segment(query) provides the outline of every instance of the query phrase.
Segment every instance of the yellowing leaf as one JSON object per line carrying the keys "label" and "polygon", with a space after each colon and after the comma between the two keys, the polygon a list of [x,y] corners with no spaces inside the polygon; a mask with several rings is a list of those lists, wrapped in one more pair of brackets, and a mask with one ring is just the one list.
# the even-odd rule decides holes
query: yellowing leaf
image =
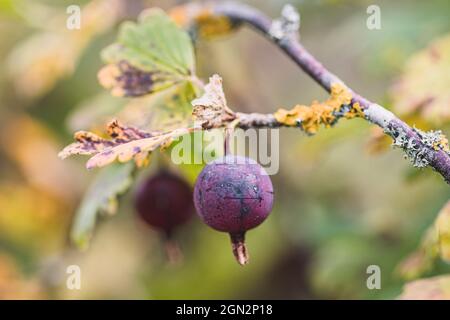
{"label": "yellowing leaf", "polygon": [[410,280],[415,279],[419,277],[423,274],[427,272],[431,269],[433,265],[433,260],[423,250],[419,250],[414,252],[401,262],[397,269],[397,273],[404,279]]}
{"label": "yellowing leaf", "polygon": [[166,148],[177,138],[182,135],[187,134],[196,129],[192,127],[188,128],[180,128],[166,132],[145,132],[133,127],[129,127],[123,126],[115,120],[108,125],[107,131],[111,139],[105,139],[90,132],[80,131],[75,134],[76,142],[69,145],[59,153],[59,157],[63,159],[71,155],[79,154],[84,155],[94,155],[86,164],[87,168],[102,167],[107,165],[117,160],[120,162],[127,162],[134,159],[138,166],[146,165],[146,160],[149,153],[160,147]]}
{"label": "yellowing leaf", "polygon": [[402,278],[410,280],[418,277],[431,270],[435,262],[439,256],[446,261],[450,261],[450,200],[440,211],[433,225],[429,228],[428,228],[421,241],[419,248],[405,259],[397,268],[398,273]]}
{"label": "yellowing leaf", "polygon": [[100,137],[93,133],[84,131],[79,131],[74,134],[74,138],[76,142],[69,145],[62,150],[58,155],[62,160],[72,155],[89,155],[101,151],[110,146],[114,145],[114,142],[104,139]]}
{"label": "yellowing leaf", "polygon": [[447,35],[434,41],[426,48],[412,56],[408,61],[402,75],[396,84],[392,88],[391,93],[393,100],[394,111],[401,115],[406,115],[417,113],[430,122],[436,125],[443,124],[450,121],[450,35]]}
{"label": "yellowing leaf", "polygon": [[34,98],[43,95],[53,88],[56,82],[72,73],[79,58],[84,49],[95,36],[108,30],[119,18],[124,4],[124,0],[95,0],[84,7],[81,13],[83,27],[79,30],[69,30],[66,26],[67,15],[64,10],[60,12],[61,16],[58,20],[58,28],[54,30],[48,30],[33,34],[17,45],[8,57],[7,63],[16,91],[27,98]]}
{"label": "yellowing leaf", "polygon": [[437,235],[436,231],[434,227],[430,227],[426,232],[421,241],[419,249],[410,254],[407,258],[402,261],[397,268],[396,272],[404,279],[409,280],[415,279],[421,276],[425,273],[431,270],[438,255]]}
{"label": "yellowing leaf", "polygon": [[99,73],[99,81],[105,88],[110,89],[115,96],[139,96],[159,91],[186,80],[194,75],[194,55],[193,46],[188,34],[180,28],[160,9],[150,9],[145,11],[140,15],[137,23],[129,22],[122,24],[117,41],[102,51],[103,60],[108,64]]}
{"label": "yellowing leaf", "polygon": [[91,132],[81,131],[75,133],[74,137],[76,142],[69,145],[59,153],[59,157],[63,159],[71,155],[79,154],[80,155],[89,155],[97,153],[109,148],[134,140],[150,137],[152,135],[132,127],[125,127],[121,125],[115,120],[108,125],[108,133],[112,139],[110,140],[105,139]]}
{"label": "yellowing leaf", "polygon": [[439,253],[442,259],[450,263],[450,201],[448,201],[446,205],[441,209],[435,222],[435,226],[438,237]]}
{"label": "yellowing leaf", "polygon": [[153,94],[140,97],[130,98],[119,98],[111,96],[107,91],[89,98],[82,102],[70,116],[68,121],[70,129],[75,130],[88,129],[94,132],[100,132],[113,117],[120,122],[138,128],[149,131],[167,131],[182,127],[190,126],[193,122],[191,101],[195,99],[198,88],[188,80],[179,84]]}
{"label": "yellowing leaf", "polygon": [[102,167],[107,165],[116,160],[120,162],[126,162],[135,159],[138,165],[145,159],[149,152],[161,147],[167,148],[172,143],[175,138],[191,132],[191,130],[187,128],[181,128],[162,134],[146,138],[135,140],[114,146],[106,148],[98,153],[89,160],[86,165],[88,169],[96,167]]}
{"label": "yellowing leaf", "polygon": [[450,300],[450,276],[446,275],[444,276],[439,276],[431,278],[418,280],[405,284],[402,294],[398,298],[402,300]]}
{"label": "yellowing leaf", "polygon": [[[109,64],[99,72],[99,79],[102,85],[112,90],[113,94],[119,96],[146,96],[141,99],[136,99],[130,102],[116,115],[118,119],[134,126],[123,126],[113,121],[108,127],[108,133],[111,139],[106,139],[90,132],[80,131],[75,134],[76,141],[60,152],[60,157],[64,158],[72,154],[94,155],[87,163],[88,168],[104,166],[114,161],[125,162],[134,159],[138,166],[145,164],[149,153],[159,147],[168,147],[175,138],[192,131],[192,106],[190,102],[195,98],[200,85],[194,75],[194,55],[191,40],[186,32],[182,30],[160,9],[149,9],[140,15],[137,23],[128,22],[122,25],[117,42],[103,51],[103,58]],[[136,128],[144,128],[146,132]]]}
{"label": "yellowing leaf", "polygon": [[174,79],[170,73],[161,71],[145,72],[132,66],[125,61],[121,61],[116,64],[109,64],[101,69],[98,74],[98,79],[101,85],[105,88],[111,90],[111,94],[118,97],[139,96],[145,95],[165,89],[181,81],[179,78]]}
{"label": "yellowing leaf", "polygon": [[146,165],[149,153],[158,148],[167,148],[177,137],[191,132],[196,129],[192,120],[192,108],[191,101],[196,97],[196,86],[189,81],[184,82],[155,94],[133,100],[116,116],[128,123],[136,124],[140,127],[148,128],[144,131],[132,126],[123,126],[116,120],[109,124],[107,130],[110,140],[91,132],[81,131],[75,133],[75,142],[69,145],[60,152],[59,156],[63,159],[71,155],[95,155],[87,163],[87,168],[101,167],[109,164],[116,160],[123,162],[134,160],[138,166]]}

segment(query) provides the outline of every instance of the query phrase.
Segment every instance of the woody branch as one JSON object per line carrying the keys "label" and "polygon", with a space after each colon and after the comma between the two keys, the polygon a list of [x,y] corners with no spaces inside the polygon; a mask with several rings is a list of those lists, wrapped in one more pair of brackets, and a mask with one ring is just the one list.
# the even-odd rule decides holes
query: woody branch
{"label": "woody branch", "polygon": [[[428,165],[443,176],[446,182],[450,184],[450,153],[447,146],[443,146],[439,142],[439,135],[445,142],[445,138],[438,132],[423,132],[410,126],[383,107],[370,101],[352,90],[340,79],[325,67],[311,54],[300,43],[297,31],[289,30],[289,16],[282,16],[285,21],[273,20],[253,7],[235,2],[212,2],[203,5],[190,16],[193,24],[197,19],[196,14],[204,15],[206,11],[211,15],[217,18],[227,18],[234,25],[248,25],[259,32],[279,48],[324,89],[330,93],[332,84],[339,83],[345,85],[352,94],[352,102],[360,105],[366,120],[381,127],[385,133],[394,139],[394,145],[402,148],[416,167],[424,167]],[[276,127],[283,126],[270,114],[246,114],[238,113],[237,115],[240,120],[239,126],[244,128],[251,127]],[[283,22],[288,27],[283,31]]]}

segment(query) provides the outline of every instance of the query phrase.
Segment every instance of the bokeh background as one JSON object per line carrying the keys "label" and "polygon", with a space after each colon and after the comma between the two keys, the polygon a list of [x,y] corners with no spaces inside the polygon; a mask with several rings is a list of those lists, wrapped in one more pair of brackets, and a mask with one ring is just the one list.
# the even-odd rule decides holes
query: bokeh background
{"label": "bokeh background", "polygon": [[[73,131],[91,129],[92,123],[105,123],[123,104],[123,99],[111,97],[98,83],[96,74],[102,65],[99,51],[113,41],[121,21],[135,18],[142,8],[157,6],[167,9],[184,1],[106,1],[0,0],[0,299],[62,299],[73,298],[122,299],[211,298],[338,299],[389,299],[399,296],[405,280],[398,266],[419,244],[421,238],[449,197],[449,187],[430,169],[419,170],[412,167],[400,151],[389,147],[390,141],[364,120],[344,120],[332,129],[324,129],[311,138],[294,129],[282,129],[280,133],[280,171],[273,178],[276,205],[269,219],[247,235],[252,263],[242,268],[232,258],[228,236],[211,230],[195,218],[176,234],[184,254],[184,264],[174,266],[167,263],[158,233],[145,227],[137,220],[133,207],[134,186],[121,200],[118,214],[100,220],[90,247],[84,251],[76,250],[69,241],[69,230],[74,213],[96,172],[85,170],[85,157],[76,157],[62,161],[56,155],[72,138]],[[412,125],[427,129],[440,128],[450,135],[450,39],[450,3],[446,1],[411,1],[291,0],[301,13],[301,40],[314,55],[355,90],[397,112]],[[222,75],[229,104],[236,110],[248,112],[272,112],[279,108],[326,98],[327,94],[277,49],[260,36],[245,28],[235,34],[208,42],[200,42],[197,47],[198,74],[205,79],[213,73]],[[69,4],[89,5],[82,18],[87,27],[71,33],[65,29],[66,9]],[[447,62],[416,71],[413,58],[436,47],[438,57]],[[66,266],[78,264],[82,271],[82,290],[69,290],[66,286]],[[371,264],[379,265],[382,272],[382,290],[368,290],[366,268]],[[381,7],[381,30],[368,30],[366,9],[372,3]],[[286,0],[247,1],[276,18]],[[423,108],[410,100],[423,91],[440,103]],[[438,260],[421,277],[450,273],[450,266]],[[199,166],[170,167],[193,183]],[[157,160],[138,174],[138,180],[153,174],[159,169]]]}

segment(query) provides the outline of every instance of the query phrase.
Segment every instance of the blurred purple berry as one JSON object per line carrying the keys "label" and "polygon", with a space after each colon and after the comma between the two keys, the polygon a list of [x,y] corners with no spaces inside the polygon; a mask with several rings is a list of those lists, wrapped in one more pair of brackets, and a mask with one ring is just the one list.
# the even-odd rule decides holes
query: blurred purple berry
{"label": "blurred purple berry", "polygon": [[150,226],[165,232],[168,236],[174,228],[187,222],[194,212],[194,207],[192,201],[192,190],[190,186],[185,180],[169,172],[163,171],[143,182],[138,188],[135,199],[135,207],[140,218]]}

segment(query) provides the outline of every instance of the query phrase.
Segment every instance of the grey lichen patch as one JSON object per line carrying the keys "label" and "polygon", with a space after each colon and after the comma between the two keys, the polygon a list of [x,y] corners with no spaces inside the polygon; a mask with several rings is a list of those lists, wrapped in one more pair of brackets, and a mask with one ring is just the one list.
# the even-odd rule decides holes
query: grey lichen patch
{"label": "grey lichen patch", "polygon": [[440,130],[435,131],[431,130],[426,132],[416,128],[411,129],[413,132],[408,131],[398,124],[390,122],[388,126],[385,127],[384,131],[391,136],[394,140],[392,145],[395,147],[399,147],[403,149],[405,153],[405,157],[408,158],[415,167],[422,168],[428,166],[434,158],[436,151],[442,151],[450,155],[450,151],[449,144],[447,139]]}
{"label": "grey lichen patch", "polygon": [[431,148],[436,151],[441,150],[445,152],[450,155],[449,143],[448,140],[442,132],[441,130],[432,130],[425,132],[419,129],[415,128],[412,129],[417,133],[420,138],[421,142],[425,145]]}
{"label": "grey lichen patch", "polygon": [[300,15],[296,9],[296,8],[289,4],[286,4],[283,8],[281,13],[281,17],[273,21],[271,27],[269,31],[269,35],[277,40],[281,40],[290,38],[294,36],[298,37],[298,33],[300,26]]}
{"label": "grey lichen patch", "polygon": [[413,166],[419,168],[424,168],[430,164],[430,159],[433,159],[433,151],[429,147],[422,142],[419,134],[418,133],[419,139],[417,137],[410,135],[400,126],[389,125],[383,130],[388,134],[394,139],[393,143],[393,147],[399,147],[403,149],[405,153],[405,158],[409,159]]}

